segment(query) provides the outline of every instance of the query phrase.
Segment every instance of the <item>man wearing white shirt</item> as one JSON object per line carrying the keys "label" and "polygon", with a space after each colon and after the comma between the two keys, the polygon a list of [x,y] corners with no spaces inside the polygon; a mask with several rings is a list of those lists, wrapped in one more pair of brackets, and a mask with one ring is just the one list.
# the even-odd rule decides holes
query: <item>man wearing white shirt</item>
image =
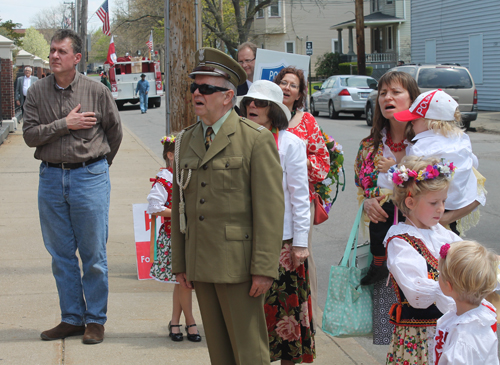
{"label": "man wearing white shirt", "polygon": [[24,68],[24,76],[18,77],[16,81],[15,96],[16,106],[21,106],[24,113],[23,107],[24,103],[28,90],[34,82],[38,80],[38,78],[34,76],[31,76],[32,72],[32,68],[28,66]]}

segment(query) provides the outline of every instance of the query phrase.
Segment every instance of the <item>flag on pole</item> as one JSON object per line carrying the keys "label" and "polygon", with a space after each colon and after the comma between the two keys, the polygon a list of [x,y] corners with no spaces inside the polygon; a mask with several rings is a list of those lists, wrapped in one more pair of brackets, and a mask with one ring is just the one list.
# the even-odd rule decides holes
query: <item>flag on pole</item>
{"label": "flag on pole", "polygon": [[105,0],[96,13],[99,18],[103,23],[103,27],[102,29],[104,34],[108,36],[110,36],[111,35],[110,30],[109,11],[108,4],[108,0]]}
{"label": "flag on pole", "polygon": [[116,64],[117,59],[115,51],[115,47],[113,37],[112,35],[108,51],[107,59],[105,63],[106,64],[110,64],[110,66],[113,66],[115,62]]}
{"label": "flag on pole", "polygon": [[153,39],[152,32],[151,32],[149,40],[146,43],[150,51],[153,49]]}

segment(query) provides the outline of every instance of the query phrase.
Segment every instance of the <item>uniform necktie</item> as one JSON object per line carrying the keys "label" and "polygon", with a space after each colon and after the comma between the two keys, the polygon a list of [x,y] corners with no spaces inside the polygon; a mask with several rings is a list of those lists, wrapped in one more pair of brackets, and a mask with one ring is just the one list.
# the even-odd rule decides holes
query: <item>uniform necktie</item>
{"label": "uniform necktie", "polygon": [[211,135],[213,134],[213,130],[212,127],[208,127],[206,131],[205,142],[205,146],[207,151],[210,146],[212,141],[211,140]]}

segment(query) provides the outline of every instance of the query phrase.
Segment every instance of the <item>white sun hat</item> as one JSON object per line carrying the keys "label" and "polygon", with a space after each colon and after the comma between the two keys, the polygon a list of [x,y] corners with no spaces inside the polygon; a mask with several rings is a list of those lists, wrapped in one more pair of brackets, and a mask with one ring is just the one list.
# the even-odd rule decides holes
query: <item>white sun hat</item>
{"label": "white sun hat", "polygon": [[406,122],[422,118],[437,120],[451,121],[455,119],[454,115],[456,110],[459,105],[451,96],[440,89],[436,89],[420,94],[408,110],[402,111],[394,114],[395,119],[401,122]]}
{"label": "white sun hat", "polygon": [[273,82],[266,80],[257,80],[251,85],[247,94],[242,96],[238,96],[237,102],[241,109],[243,98],[252,98],[262,100],[267,100],[272,102],[280,107],[285,114],[288,121],[291,119],[291,114],[288,108],[282,103],[283,99],[283,93],[281,89],[278,85]]}

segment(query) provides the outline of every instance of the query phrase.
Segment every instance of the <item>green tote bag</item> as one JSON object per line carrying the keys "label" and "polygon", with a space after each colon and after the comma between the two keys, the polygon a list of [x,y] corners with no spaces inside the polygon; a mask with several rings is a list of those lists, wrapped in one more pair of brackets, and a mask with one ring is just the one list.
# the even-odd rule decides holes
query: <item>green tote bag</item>
{"label": "green tote bag", "polygon": [[324,332],[336,337],[346,337],[366,335],[372,333],[372,286],[360,286],[361,273],[361,269],[355,266],[356,259],[359,225],[363,210],[363,205],[361,205],[352,228],[348,242],[340,265],[331,267],[328,292],[323,317],[322,328]]}

